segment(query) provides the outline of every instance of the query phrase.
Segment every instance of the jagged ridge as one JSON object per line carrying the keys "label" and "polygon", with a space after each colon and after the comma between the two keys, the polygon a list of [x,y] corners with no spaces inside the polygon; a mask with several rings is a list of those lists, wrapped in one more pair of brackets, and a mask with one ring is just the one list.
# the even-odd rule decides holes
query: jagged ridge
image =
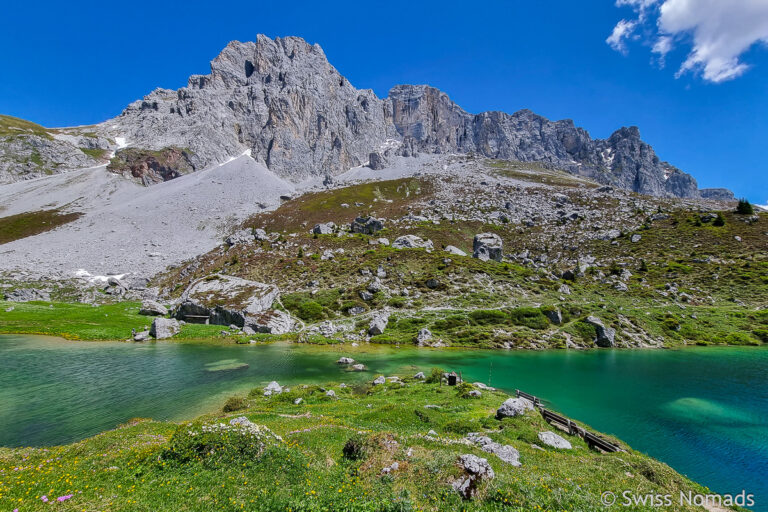
{"label": "jagged ridge", "polygon": [[604,140],[591,138],[587,131],[574,125],[572,120],[551,121],[526,109],[510,114],[499,112],[467,113],[439,90],[425,85],[398,85],[382,100],[370,90],[357,90],[328,61],[322,49],[297,37],[271,39],[260,34],[255,42],[231,42],[211,63],[211,74],[190,76],[187,86],[175,91],[160,88],[130,105],[116,118],[99,125],[97,131],[107,139],[126,138],[133,148],[157,150],[173,147],[188,149],[191,168],[202,169],[250,149],[252,157],[280,176],[296,182],[310,177],[336,174],[369,161],[371,153],[413,155],[419,152],[438,153],[476,153],[498,159],[543,162],[598,181],[642,193],[665,196],[731,199],[734,195],[725,189],[698,190],[695,178],[659,159],[651,146],[641,140],[637,127],[621,128]]}

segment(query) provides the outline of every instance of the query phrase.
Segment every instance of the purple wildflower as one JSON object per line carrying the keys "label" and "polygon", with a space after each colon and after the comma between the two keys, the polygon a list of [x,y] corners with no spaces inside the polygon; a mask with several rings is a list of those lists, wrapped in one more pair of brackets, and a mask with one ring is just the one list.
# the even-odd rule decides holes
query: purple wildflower
{"label": "purple wildflower", "polygon": [[47,496],[45,495],[44,495],[40,498],[44,503],[48,503],[48,501],[49,501]]}
{"label": "purple wildflower", "polygon": [[61,496],[57,498],[58,503],[59,502],[63,502],[72,498],[73,496],[73,494],[69,494],[67,495]]}

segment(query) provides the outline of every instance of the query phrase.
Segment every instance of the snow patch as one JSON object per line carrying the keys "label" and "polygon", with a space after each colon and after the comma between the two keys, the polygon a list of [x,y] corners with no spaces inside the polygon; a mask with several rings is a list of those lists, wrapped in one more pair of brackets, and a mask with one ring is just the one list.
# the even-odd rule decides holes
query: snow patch
{"label": "snow patch", "polygon": [[126,138],[122,137],[115,137],[115,141],[117,145],[117,149],[121,149],[127,147],[128,145]]}
{"label": "snow patch", "polygon": [[106,283],[111,276],[119,280],[123,279],[127,274],[123,274],[103,275],[93,275],[85,269],[79,269],[74,272],[75,277],[79,278],[84,279],[91,283]]}

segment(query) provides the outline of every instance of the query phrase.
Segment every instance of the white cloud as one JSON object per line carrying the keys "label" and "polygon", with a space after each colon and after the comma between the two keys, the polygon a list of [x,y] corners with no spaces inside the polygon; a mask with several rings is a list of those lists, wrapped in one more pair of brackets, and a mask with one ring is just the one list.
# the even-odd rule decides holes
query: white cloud
{"label": "white cloud", "polygon": [[700,74],[707,81],[718,83],[733,79],[749,70],[749,65],[741,61],[741,56],[754,45],[768,43],[768,1],[764,0],[616,0],[616,6],[632,8],[637,16],[635,20],[621,20],[607,41],[610,46],[624,54],[628,53],[626,42],[641,24],[652,34],[646,42],[660,58],[663,66],[665,57],[678,45],[690,45],[689,53],[677,72],[678,77],[687,72]]}
{"label": "white cloud", "polygon": [[629,21],[622,19],[615,26],[611,35],[606,39],[606,43],[613,49],[621,53],[626,55],[628,51],[626,44],[626,39],[630,38],[638,22]]}

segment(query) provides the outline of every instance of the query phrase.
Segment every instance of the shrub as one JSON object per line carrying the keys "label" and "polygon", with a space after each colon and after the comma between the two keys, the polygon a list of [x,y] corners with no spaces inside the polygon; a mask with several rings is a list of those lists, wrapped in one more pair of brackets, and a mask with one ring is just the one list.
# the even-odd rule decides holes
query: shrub
{"label": "shrub", "polygon": [[733,345],[754,345],[758,344],[758,341],[751,337],[748,333],[740,332],[735,332],[727,335],[725,339],[726,343]]}
{"label": "shrub", "polygon": [[395,308],[402,308],[406,305],[407,301],[404,297],[400,296],[396,296],[392,298],[388,301],[388,305]]}
{"label": "shrub", "polygon": [[319,320],[323,318],[323,307],[318,302],[310,300],[302,303],[298,306],[297,312],[297,316],[303,320],[310,321]]}
{"label": "shrub", "polygon": [[583,321],[579,321],[572,325],[577,335],[582,338],[583,341],[589,343],[594,341],[597,337],[597,331],[595,326],[587,323]]}
{"label": "shrub", "polygon": [[467,382],[461,382],[456,388],[458,398],[471,398],[470,392],[473,391],[474,388],[472,384]]}
{"label": "shrub", "polygon": [[754,214],[754,209],[750,202],[747,199],[743,198],[739,200],[736,211],[737,214],[750,215]]}
{"label": "shrub", "polygon": [[471,432],[480,430],[479,425],[475,422],[470,420],[464,419],[456,419],[458,420],[449,421],[445,426],[446,430],[461,435],[465,435]]}
{"label": "shrub", "polygon": [[268,445],[273,446],[281,443],[282,439],[266,427],[250,423],[233,425],[221,423],[196,423],[180,425],[173,435],[167,447],[161,454],[160,459],[182,463],[192,463],[196,462],[208,465],[217,465],[221,463],[234,463],[243,464],[251,461],[255,461],[261,456]]}
{"label": "shrub", "polygon": [[716,226],[721,227],[725,225],[725,219],[722,214],[719,211],[716,218],[713,222],[713,225]]}
{"label": "shrub", "polygon": [[755,329],[753,332],[754,335],[764,343],[768,343],[768,329]]}
{"label": "shrub", "polygon": [[540,330],[547,329],[549,325],[547,318],[539,308],[522,307],[510,310],[509,315],[511,321],[514,325],[523,326],[533,329]]}
{"label": "shrub", "polygon": [[469,316],[473,324],[478,325],[494,325],[507,323],[509,319],[505,312],[498,310],[475,310],[470,313]]}
{"label": "shrub", "polygon": [[233,396],[233,397],[228,398],[223,407],[223,412],[231,412],[246,409],[247,407],[247,400],[242,397]]}
{"label": "shrub", "polygon": [[438,383],[441,381],[443,373],[446,373],[444,369],[437,367],[433,367],[430,374],[425,380],[426,383]]}

